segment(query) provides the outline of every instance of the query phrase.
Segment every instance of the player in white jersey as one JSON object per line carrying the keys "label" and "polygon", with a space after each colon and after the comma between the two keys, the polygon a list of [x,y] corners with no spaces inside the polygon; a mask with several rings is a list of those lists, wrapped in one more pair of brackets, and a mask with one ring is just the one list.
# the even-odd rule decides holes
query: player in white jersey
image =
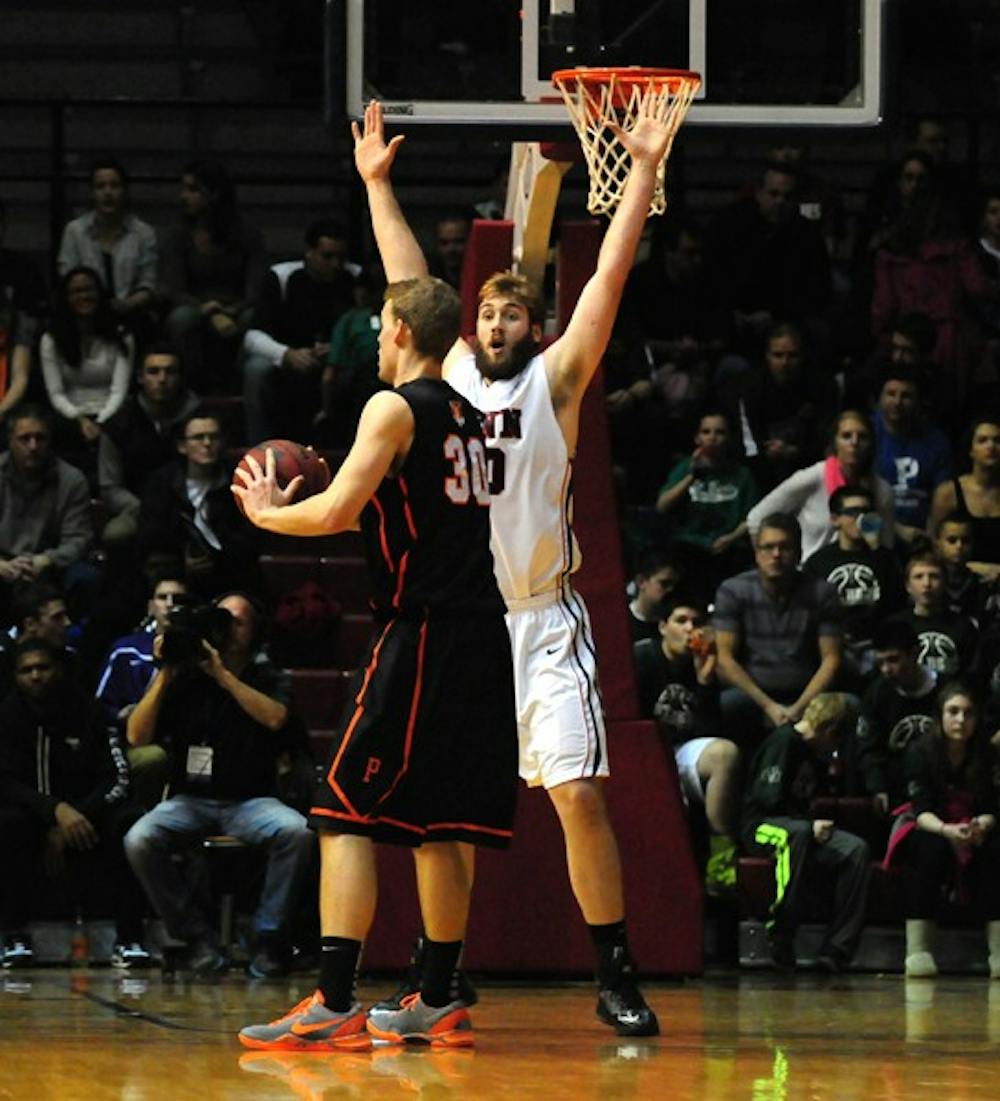
{"label": "player in white jersey", "polygon": [[[665,154],[670,132],[648,101],[632,131],[618,134],[633,160],[628,181],[603,241],[594,273],[586,284],[563,336],[540,352],[544,306],[538,293],[523,277],[504,272],[489,278],[480,290],[476,329],[476,350],[460,339],[445,360],[445,379],[486,415],[490,466],[492,543],[499,586],[508,606],[508,625],[513,645],[522,777],[530,784],[545,785],[564,831],[571,885],[591,933],[597,955],[598,1017],[624,1035],[656,1035],[658,1021],[639,991],[627,947],[620,856],[607,814],[601,780],[608,772],[604,725],[597,685],[593,642],[585,607],[569,581],[580,557],[571,529],[570,478],[583,395],[604,354],[650,204],[657,165]],[[389,175],[402,135],[385,143],[381,105],[373,101],[366,110],[363,131],[353,123],[356,166],[366,185],[373,228],[387,277],[391,281],[427,274],[425,258],[396,201]]]}

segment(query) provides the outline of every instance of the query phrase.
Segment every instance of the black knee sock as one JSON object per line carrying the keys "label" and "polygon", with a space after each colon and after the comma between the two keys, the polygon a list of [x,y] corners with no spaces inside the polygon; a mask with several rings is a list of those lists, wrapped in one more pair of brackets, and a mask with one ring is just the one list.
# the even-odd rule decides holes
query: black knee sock
{"label": "black knee sock", "polygon": [[602,925],[588,925],[597,956],[597,975],[598,983],[601,988],[615,987],[621,982],[623,964],[628,961],[628,953],[625,921],[624,920]]}
{"label": "black knee sock", "polygon": [[321,941],[320,971],[318,985],[326,1007],[337,1012],[345,1012],[353,1005],[357,967],[363,942],[340,937],[324,936]]}
{"label": "black knee sock", "polygon": [[425,937],[423,971],[421,983],[421,998],[426,1005],[433,1007],[441,1007],[447,1005],[452,999],[451,989],[453,976],[461,953],[463,941],[437,942]]}

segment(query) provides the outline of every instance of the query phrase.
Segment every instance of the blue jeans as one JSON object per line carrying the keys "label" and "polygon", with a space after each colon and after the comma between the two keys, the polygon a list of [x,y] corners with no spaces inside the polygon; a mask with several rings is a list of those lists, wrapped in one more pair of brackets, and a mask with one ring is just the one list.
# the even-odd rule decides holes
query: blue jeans
{"label": "blue jeans", "polygon": [[252,920],[255,937],[274,935],[283,929],[315,851],[315,836],[300,813],[273,797],[258,797],[239,802],[179,794],[155,806],[130,829],[124,840],[127,859],[172,938],[189,941],[207,934],[210,927],[204,915],[192,903],[190,890],[182,868],[172,858],[174,853],[209,835],[229,834],[249,845],[267,848],[267,869],[259,903]]}

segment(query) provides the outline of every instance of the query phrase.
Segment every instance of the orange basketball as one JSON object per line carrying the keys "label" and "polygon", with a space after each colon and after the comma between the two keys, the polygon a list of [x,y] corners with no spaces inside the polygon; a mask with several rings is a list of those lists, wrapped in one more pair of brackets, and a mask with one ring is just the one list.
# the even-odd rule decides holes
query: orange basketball
{"label": "orange basketball", "polygon": [[[293,479],[301,474],[305,480],[296,493],[294,500],[299,501],[322,491],[330,484],[331,476],[328,466],[315,452],[294,441],[276,439],[265,441],[249,450],[241,459],[238,467],[250,472],[246,460],[250,455],[258,462],[262,469],[266,469],[266,453],[269,448],[274,452],[276,481],[282,489]],[[238,495],[235,499],[241,511],[244,505]],[[238,478],[233,480],[240,485]]]}

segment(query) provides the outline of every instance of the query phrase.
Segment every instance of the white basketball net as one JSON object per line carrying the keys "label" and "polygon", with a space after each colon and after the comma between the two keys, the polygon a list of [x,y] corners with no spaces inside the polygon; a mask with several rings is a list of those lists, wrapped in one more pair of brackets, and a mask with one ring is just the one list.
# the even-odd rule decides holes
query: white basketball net
{"label": "white basketball net", "polygon": [[554,81],[562,95],[584,152],[590,178],[587,207],[590,214],[612,214],[620,200],[630,169],[631,156],[607,124],[614,121],[626,132],[634,126],[647,95],[652,95],[656,117],[668,125],[669,138],[665,154],[658,166],[650,214],[662,214],[666,207],[665,168],[673,140],[700,85],[700,80],[693,74],[680,74],[667,77],[647,76],[643,77],[629,76],[626,69],[621,77],[613,73],[599,83],[589,82],[577,76]]}

